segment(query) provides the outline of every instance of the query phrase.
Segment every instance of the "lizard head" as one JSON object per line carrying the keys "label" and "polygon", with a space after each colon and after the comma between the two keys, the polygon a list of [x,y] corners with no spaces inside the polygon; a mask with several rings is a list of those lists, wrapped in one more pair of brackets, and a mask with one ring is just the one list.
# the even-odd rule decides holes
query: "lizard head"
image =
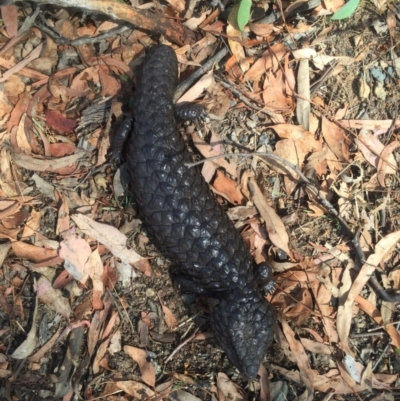
{"label": "lizard head", "polygon": [[257,292],[252,292],[252,294],[246,296],[241,293],[237,293],[228,293],[226,298],[221,299],[219,303],[215,308],[212,314],[211,322],[216,338],[222,349],[227,355],[229,359],[239,370],[244,377],[248,379],[252,379],[256,377],[261,363],[267,349],[273,338],[277,319],[276,312],[273,306],[268,302]]}

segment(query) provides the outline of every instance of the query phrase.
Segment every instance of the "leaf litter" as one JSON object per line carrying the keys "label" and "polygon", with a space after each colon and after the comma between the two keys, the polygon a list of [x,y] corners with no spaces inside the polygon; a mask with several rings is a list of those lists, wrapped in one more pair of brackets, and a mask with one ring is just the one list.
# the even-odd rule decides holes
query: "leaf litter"
{"label": "leaf litter", "polygon": [[[398,42],[400,14],[396,6],[383,0],[374,5],[383,18],[361,5],[344,27],[324,18],[342,7],[344,2],[326,2],[304,11],[301,2],[271,6],[274,14],[259,6],[243,33],[208,4],[201,3],[185,11],[185,1],[171,1],[164,9],[178,20],[145,15],[140,8],[155,8],[154,2],[135,7],[103,1],[109,15],[143,28],[134,30],[98,17],[104,10],[97,1],[87,0],[80,3],[79,16],[85,8],[98,14],[77,19],[70,10],[41,5],[42,20],[33,26],[39,10],[25,5],[1,5],[2,23],[0,114],[0,217],[0,366],[1,396],[13,400],[32,399],[34,391],[42,399],[71,399],[79,395],[86,399],[219,399],[267,399],[282,391],[287,399],[315,400],[316,393],[334,393],[348,401],[358,392],[359,399],[396,399],[391,391],[398,388],[397,351],[400,347],[397,309],[375,296],[365,285],[376,271],[383,285],[400,290],[399,263],[398,135],[400,123],[395,100],[399,95]],[[128,107],[144,48],[158,42],[146,32],[158,33],[177,51],[182,82],[218,52],[218,42],[225,39],[231,55],[213,64],[189,88],[180,100],[198,101],[206,106],[210,116],[200,130],[190,124],[182,128],[196,160],[204,161],[202,173],[249,246],[256,261],[267,261],[273,268],[278,290],[268,298],[280,312],[275,342],[259,371],[260,379],[250,384],[239,377],[209,334],[209,305],[200,298],[189,307],[183,305],[179,293],[173,289],[167,273],[169,264],[152,245],[141,226],[123,183],[123,170],[116,172],[105,162],[110,135]],[[352,240],[359,229],[365,262],[360,263]],[[193,34],[200,25],[204,37]],[[20,369],[17,359],[29,361]]]}

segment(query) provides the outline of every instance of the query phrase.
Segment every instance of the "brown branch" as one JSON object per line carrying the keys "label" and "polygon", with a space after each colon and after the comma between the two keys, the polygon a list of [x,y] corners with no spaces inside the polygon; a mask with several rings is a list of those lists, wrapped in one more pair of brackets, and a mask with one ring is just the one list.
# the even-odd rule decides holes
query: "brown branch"
{"label": "brown branch", "polygon": [[[177,45],[192,44],[196,41],[196,34],[173,19],[164,16],[142,11],[138,11],[128,5],[115,1],[93,0],[84,0],[80,1],[72,0],[30,0],[38,5],[47,5],[49,4],[63,8],[70,7],[85,9],[91,12],[107,15],[110,19],[127,22],[141,29],[161,34]],[[21,1],[13,0],[8,0],[7,4],[17,4]]]}

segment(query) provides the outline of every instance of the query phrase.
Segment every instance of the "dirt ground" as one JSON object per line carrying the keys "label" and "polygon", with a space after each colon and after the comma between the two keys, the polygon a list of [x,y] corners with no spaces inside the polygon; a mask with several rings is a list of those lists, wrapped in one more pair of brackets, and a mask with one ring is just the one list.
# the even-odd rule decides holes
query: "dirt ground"
{"label": "dirt ground", "polygon": [[[131,6],[111,1],[56,1],[1,5],[0,44],[0,172],[0,400],[246,400],[400,400],[400,341],[397,303],[384,301],[366,284],[372,274],[391,295],[400,285],[399,151],[400,107],[400,7],[393,2],[361,2],[352,17],[334,22],[327,15],[344,5],[338,0],[326,2],[254,2],[252,16],[243,33],[234,26],[232,4],[226,2],[224,12],[204,2],[133,2]],[[277,290],[266,298],[277,308],[279,320],[274,342],[267,352],[257,380],[245,381],[216,344],[209,322],[213,300],[180,293],[172,285],[167,269],[175,263],[164,258],[152,243],[136,214],[135,203],[126,187],[127,169],[108,164],[107,153],[114,130],[131,110],[136,74],[147,47],[163,42],[175,48],[180,65],[179,101],[197,102],[207,107],[206,121],[180,124],[180,130],[202,173],[251,250],[256,262],[267,261],[273,269]],[[282,10],[286,18],[276,16]]]}

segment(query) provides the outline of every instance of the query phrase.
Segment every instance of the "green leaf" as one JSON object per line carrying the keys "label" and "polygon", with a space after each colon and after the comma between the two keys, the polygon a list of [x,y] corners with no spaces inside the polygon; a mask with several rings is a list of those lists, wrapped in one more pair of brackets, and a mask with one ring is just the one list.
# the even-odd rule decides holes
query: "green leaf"
{"label": "green leaf", "polygon": [[238,12],[237,19],[237,23],[240,30],[241,31],[243,31],[245,26],[249,22],[250,18],[250,14],[252,2],[251,0],[241,0]]}
{"label": "green leaf", "polygon": [[331,18],[331,20],[339,20],[347,18],[353,14],[356,10],[359,4],[360,0],[349,0],[347,3],[336,12],[335,12]]}

